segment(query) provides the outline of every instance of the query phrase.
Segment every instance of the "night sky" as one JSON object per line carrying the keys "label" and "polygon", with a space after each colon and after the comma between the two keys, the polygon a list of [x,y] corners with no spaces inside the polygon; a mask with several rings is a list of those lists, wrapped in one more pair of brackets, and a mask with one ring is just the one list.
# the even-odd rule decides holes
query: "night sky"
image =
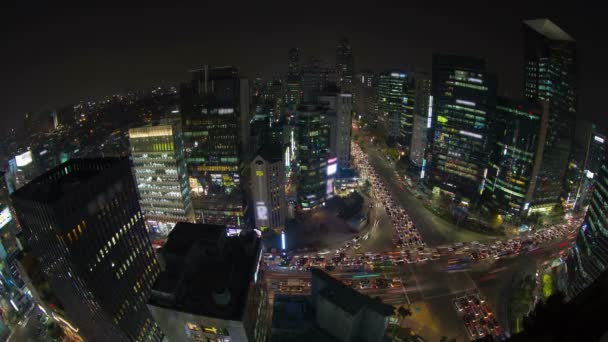
{"label": "night sky", "polygon": [[577,40],[579,68],[579,114],[600,122],[608,113],[605,90],[608,76],[604,62],[608,60],[603,13],[600,8],[555,7],[555,2],[538,2],[533,5],[513,1],[493,6],[490,1],[475,5],[471,2],[452,1],[450,5],[421,7],[426,2],[416,1],[417,6],[407,5],[411,1],[402,1],[391,4],[371,0],[366,7],[355,5],[354,1],[336,3],[329,0],[324,2],[296,1],[269,2],[248,0],[247,6],[224,0],[225,6],[173,7],[150,7],[112,8],[61,8],[59,2],[52,2],[53,6],[34,8],[2,8],[0,12],[0,124],[4,127],[12,126],[28,111],[39,111],[87,99],[97,99],[126,90],[175,84],[188,78],[187,70],[205,64],[238,65],[245,76],[279,77],[286,70],[287,50],[294,45],[303,49],[304,61],[314,56],[335,63],[335,44],[342,35],[350,37],[357,70],[368,68],[378,71],[393,67],[430,69],[431,53],[440,52],[486,57],[490,70],[498,74],[500,95],[520,96],[522,80],[522,19],[549,17]]}

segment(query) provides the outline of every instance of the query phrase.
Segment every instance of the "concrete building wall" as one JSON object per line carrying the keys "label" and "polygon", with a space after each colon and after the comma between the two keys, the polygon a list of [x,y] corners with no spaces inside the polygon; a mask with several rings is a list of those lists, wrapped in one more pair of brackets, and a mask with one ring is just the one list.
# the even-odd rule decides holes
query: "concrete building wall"
{"label": "concrete building wall", "polygon": [[[211,339],[221,336],[221,331],[225,329],[230,337],[230,341],[249,341],[242,321],[225,320],[211,317],[201,316],[169,309],[148,304],[148,307],[154,318],[169,341],[197,341],[204,340],[204,336]],[[214,333],[211,331],[217,331],[220,335]],[[210,328],[206,333],[205,328]]]}

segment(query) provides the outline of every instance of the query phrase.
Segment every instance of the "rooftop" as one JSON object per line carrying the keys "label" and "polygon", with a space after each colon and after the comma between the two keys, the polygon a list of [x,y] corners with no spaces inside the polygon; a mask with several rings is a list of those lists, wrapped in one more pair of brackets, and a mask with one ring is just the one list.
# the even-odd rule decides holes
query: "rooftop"
{"label": "rooftop", "polygon": [[375,311],[380,314],[385,316],[389,316],[393,314],[394,308],[390,305],[383,303],[359,292],[347,286],[343,283],[325,272],[317,268],[313,268],[311,271],[313,275],[318,277],[326,282],[327,286],[321,290],[320,295],[332,302],[337,306],[354,315],[358,312],[364,309],[369,309]]}
{"label": "rooftop", "polygon": [[128,159],[123,158],[97,158],[93,159],[71,159],[41,175],[13,193],[12,197],[32,201],[46,203],[51,203],[74,194],[77,190],[82,188],[85,184],[89,184],[93,179],[102,174],[105,170],[119,167],[129,169]]}
{"label": "rooftop", "polygon": [[260,242],[253,232],[235,237],[226,237],[226,226],[185,223],[179,222],[170,234],[167,242],[160,251],[160,258],[164,266],[159,278],[153,287],[153,292],[148,304],[151,305],[202,316],[233,320],[242,319],[249,288],[255,269]]}
{"label": "rooftop", "polygon": [[528,20],[524,21],[525,26],[526,25],[547,38],[552,40],[565,41],[575,41],[571,36],[550,20],[546,18],[541,19]]}

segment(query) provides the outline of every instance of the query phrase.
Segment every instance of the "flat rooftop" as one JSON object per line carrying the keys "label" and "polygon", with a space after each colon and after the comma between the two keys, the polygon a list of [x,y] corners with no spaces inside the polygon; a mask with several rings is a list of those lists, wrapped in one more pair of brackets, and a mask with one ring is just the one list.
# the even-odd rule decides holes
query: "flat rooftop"
{"label": "flat rooftop", "polygon": [[106,172],[106,170],[116,168],[123,168],[128,171],[130,169],[128,160],[125,158],[94,158],[92,159],[71,159],[41,175],[13,193],[11,197],[26,200],[44,203],[51,203],[74,194],[79,189],[86,184],[88,184],[95,178]]}
{"label": "flat rooftop", "polygon": [[250,285],[256,268],[257,256],[261,243],[254,232],[234,237],[226,236],[226,226],[184,223],[180,222],[175,226],[166,243],[160,250],[160,257],[165,266],[153,288],[152,295],[147,304],[201,316],[237,321],[242,319]]}

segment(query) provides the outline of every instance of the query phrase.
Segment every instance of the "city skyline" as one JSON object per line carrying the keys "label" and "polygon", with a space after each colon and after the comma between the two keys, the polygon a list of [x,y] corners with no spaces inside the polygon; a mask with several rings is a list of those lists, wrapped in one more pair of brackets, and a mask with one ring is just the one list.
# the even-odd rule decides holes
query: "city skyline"
{"label": "city skyline", "polygon": [[[187,8],[167,9],[160,8],[132,9],[98,8],[89,10],[53,8],[23,9],[13,7],[4,23],[8,29],[3,32],[7,47],[16,53],[1,57],[4,77],[2,87],[0,121],[12,128],[26,112],[36,112],[57,108],[63,105],[123,92],[127,89],[149,88],[159,85],[176,84],[187,78],[187,70],[206,64],[234,64],[245,77],[279,77],[286,73],[286,55],[289,47],[300,47],[303,64],[316,57],[334,64],[335,48],[343,35],[350,39],[357,70],[370,68],[379,72],[389,68],[421,69],[430,70],[431,54],[435,52],[475,56],[487,59],[489,71],[497,74],[499,79],[499,95],[521,94],[523,79],[519,72],[522,63],[521,21],[535,16],[548,17],[576,37],[580,72],[580,116],[597,120],[608,111],[601,102],[601,60],[606,54],[606,47],[596,45],[600,32],[583,23],[592,18],[592,9],[563,8],[528,5],[519,9],[516,3],[494,9],[482,6],[467,8],[396,8],[395,12],[324,4],[322,13],[315,17],[318,24],[311,30],[306,28],[309,23],[306,8],[290,16],[288,8],[242,7],[242,11],[229,11],[225,8],[210,8],[199,11]],[[237,21],[232,26],[220,16],[206,19],[212,29],[202,29],[195,25],[198,11],[230,15]],[[45,25],[44,16],[54,16],[56,25]],[[26,28],[20,23],[26,16],[32,24]],[[113,23],[112,27],[103,24],[110,16]],[[401,14],[409,20],[393,20]]]}

